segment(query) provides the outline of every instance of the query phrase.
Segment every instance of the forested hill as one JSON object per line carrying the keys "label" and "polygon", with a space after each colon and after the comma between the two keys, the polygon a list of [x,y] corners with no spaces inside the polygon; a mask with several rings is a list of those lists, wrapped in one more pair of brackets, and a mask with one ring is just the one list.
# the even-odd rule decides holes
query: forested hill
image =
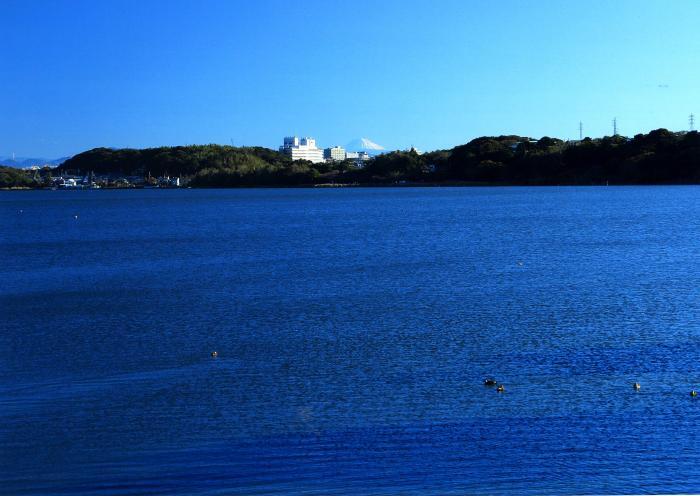
{"label": "forested hill", "polygon": [[275,151],[259,147],[238,148],[216,145],[153,148],[140,150],[99,148],[76,155],[59,167],[58,172],[133,175],[165,175],[186,177],[193,187],[217,187],[271,185],[308,185],[326,182],[372,184],[391,184],[404,181],[414,183],[539,184],[639,184],[700,183],[700,136],[697,132],[679,133],[660,129],[633,137],[615,136],[571,142],[545,137],[538,140],[517,136],[481,137],[449,150],[436,151],[420,155],[414,151],[397,151],[378,156],[359,169],[351,162],[313,164],[302,161],[295,162]]}
{"label": "forested hill", "polygon": [[27,174],[23,171],[12,167],[0,166],[0,188],[29,188],[36,187],[35,181]]}
{"label": "forested hill", "polygon": [[555,138],[544,137],[538,140],[517,136],[483,137],[452,149],[419,155],[409,152],[396,152],[378,157],[367,171],[372,178],[394,177],[412,181],[428,181],[437,182],[452,181],[501,184],[541,185],[546,184],[641,184],[700,183],[700,135],[696,132],[676,133],[661,129],[645,134],[640,134],[632,138],[617,136],[566,142]]}
{"label": "forested hill", "polygon": [[180,176],[188,179],[205,181],[212,177],[227,175],[243,178],[248,178],[254,182],[274,172],[293,174],[300,164],[294,164],[290,159],[275,151],[261,147],[238,147],[215,145],[192,145],[188,146],[165,147],[142,149],[123,149],[97,148],[79,154],[66,161],[57,169],[58,173],[68,173],[85,174],[92,172],[97,175],[143,176]]}

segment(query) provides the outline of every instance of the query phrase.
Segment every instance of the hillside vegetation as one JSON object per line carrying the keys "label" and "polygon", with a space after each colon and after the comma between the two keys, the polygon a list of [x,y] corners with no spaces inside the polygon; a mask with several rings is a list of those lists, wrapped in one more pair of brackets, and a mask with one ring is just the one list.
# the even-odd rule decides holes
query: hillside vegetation
{"label": "hillside vegetation", "polygon": [[[140,149],[120,149],[98,148],[81,153],[66,161],[54,172],[54,176],[67,173],[125,176],[180,176],[192,187],[275,186],[308,185],[333,182],[350,184],[445,183],[543,185],[558,184],[645,184],[700,183],[700,136],[697,132],[679,133],[659,129],[646,134],[640,134],[630,138],[615,136],[571,142],[545,137],[538,140],[520,136],[481,137],[451,149],[431,152],[420,155],[414,151],[397,151],[378,156],[359,168],[352,162],[314,164],[304,161],[294,161],[275,151],[260,147],[236,147],[216,145],[201,145]],[[31,177],[4,172],[4,187],[13,184],[32,184]]]}
{"label": "hillside vegetation", "polygon": [[35,187],[36,183],[32,178],[23,171],[12,167],[0,166],[0,188],[28,188]]}

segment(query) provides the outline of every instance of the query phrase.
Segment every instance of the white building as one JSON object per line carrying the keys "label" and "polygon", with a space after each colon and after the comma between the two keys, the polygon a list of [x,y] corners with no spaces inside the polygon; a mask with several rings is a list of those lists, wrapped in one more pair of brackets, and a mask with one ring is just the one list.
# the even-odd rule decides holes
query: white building
{"label": "white building", "polygon": [[324,158],[327,160],[338,161],[342,161],[346,159],[346,152],[344,148],[339,146],[336,146],[331,148],[326,148],[324,151]]}
{"label": "white building", "polygon": [[78,188],[78,181],[74,178],[70,178],[64,179],[63,177],[59,177],[57,181],[59,189],[60,188]]}
{"label": "white building", "polygon": [[324,151],[316,146],[315,139],[310,137],[300,138],[293,136],[293,137],[284,137],[284,144],[279,149],[280,152],[288,156],[293,160],[307,160],[315,163],[324,162]]}
{"label": "white building", "polygon": [[368,152],[364,151],[357,151],[353,152],[349,151],[345,155],[347,160],[352,160],[355,162],[355,166],[360,168],[364,167],[366,161],[372,159]]}

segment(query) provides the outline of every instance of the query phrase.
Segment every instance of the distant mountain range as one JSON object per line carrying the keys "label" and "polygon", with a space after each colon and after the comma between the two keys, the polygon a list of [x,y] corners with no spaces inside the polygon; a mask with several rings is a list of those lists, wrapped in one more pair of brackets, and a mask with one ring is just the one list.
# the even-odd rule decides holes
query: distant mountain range
{"label": "distant mountain range", "polygon": [[0,165],[18,168],[25,168],[35,166],[43,166],[47,165],[52,166],[57,166],[61,164],[71,157],[64,157],[56,159],[37,158],[17,157],[14,158],[10,157],[0,157]]}

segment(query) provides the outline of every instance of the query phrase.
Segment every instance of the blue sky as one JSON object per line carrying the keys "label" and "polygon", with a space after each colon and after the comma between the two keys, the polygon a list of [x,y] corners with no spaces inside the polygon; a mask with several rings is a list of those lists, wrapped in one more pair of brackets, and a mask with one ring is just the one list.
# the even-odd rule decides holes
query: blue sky
{"label": "blue sky", "polygon": [[613,117],[617,117],[621,134],[631,135],[660,127],[685,130],[690,112],[700,115],[700,1],[497,1],[434,0],[316,1],[149,1],[0,0],[0,155],[59,157],[99,146],[134,147],[202,143],[278,146],[285,134],[314,135],[321,146],[342,145],[355,138],[365,136],[389,148],[417,147],[426,150],[452,147],[481,135],[512,134],[577,138],[579,120],[588,136],[611,134]]}

